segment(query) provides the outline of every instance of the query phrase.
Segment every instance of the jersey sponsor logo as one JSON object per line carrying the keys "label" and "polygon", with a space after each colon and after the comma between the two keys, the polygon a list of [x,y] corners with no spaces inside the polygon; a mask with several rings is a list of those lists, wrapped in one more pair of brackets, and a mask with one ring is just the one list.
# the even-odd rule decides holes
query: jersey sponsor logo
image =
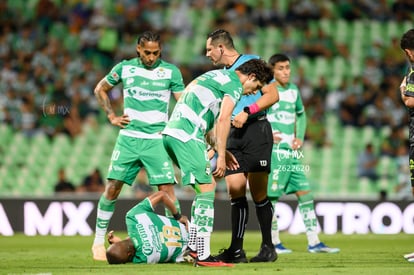
{"label": "jersey sponsor logo", "polygon": [[152,97],[157,97],[159,98],[163,96],[160,93],[156,92],[149,92],[139,91],[139,96]]}
{"label": "jersey sponsor logo", "polygon": [[121,172],[125,170],[126,169],[120,166],[114,165],[110,165],[109,171],[110,170],[117,171]]}
{"label": "jersey sponsor logo", "polygon": [[142,242],[142,250],[143,254],[147,256],[152,254],[153,252],[153,247],[151,243],[148,235],[144,227],[141,223],[138,223],[136,226],[139,234],[141,238]]}
{"label": "jersey sponsor logo", "polygon": [[153,86],[164,87],[166,86],[166,83],[164,82],[158,82],[154,81],[152,84]]}
{"label": "jersey sponsor logo", "polygon": [[160,237],[164,236],[158,230],[155,226],[156,225],[150,225],[149,228],[151,236],[150,240],[152,240],[152,244],[156,251],[161,251],[162,249],[162,244],[161,239]]}

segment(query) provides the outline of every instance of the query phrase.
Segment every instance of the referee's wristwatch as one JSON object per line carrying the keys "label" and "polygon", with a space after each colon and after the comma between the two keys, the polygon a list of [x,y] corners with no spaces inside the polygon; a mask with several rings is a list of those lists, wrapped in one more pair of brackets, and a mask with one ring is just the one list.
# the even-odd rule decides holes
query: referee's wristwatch
{"label": "referee's wristwatch", "polygon": [[247,106],[243,108],[243,111],[249,115],[251,114],[249,106]]}

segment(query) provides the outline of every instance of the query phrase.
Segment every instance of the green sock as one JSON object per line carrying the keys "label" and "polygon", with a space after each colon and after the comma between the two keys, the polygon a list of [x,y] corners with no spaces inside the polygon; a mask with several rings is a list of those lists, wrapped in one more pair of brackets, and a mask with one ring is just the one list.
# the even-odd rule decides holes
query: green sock
{"label": "green sock", "polygon": [[317,220],[314,208],[314,204],[313,197],[311,193],[306,194],[301,196],[298,196],[299,208],[305,226],[309,244],[312,245],[319,243],[319,240],[317,234]]}
{"label": "green sock", "polygon": [[109,224],[111,218],[113,214],[115,207],[116,199],[114,200],[109,200],[104,197],[104,195],[102,195],[98,203],[97,214],[96,223],[95,234],[94,245],[100,244],[104,244],[105,242],[105,237]]}

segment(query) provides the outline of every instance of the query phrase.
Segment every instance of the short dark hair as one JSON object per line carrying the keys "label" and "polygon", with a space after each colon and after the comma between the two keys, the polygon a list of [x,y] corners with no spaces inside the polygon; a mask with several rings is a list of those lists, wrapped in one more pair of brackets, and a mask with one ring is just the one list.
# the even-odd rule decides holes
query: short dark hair
{"label": "short dark hair", "polygon": [[263,84],[268,83],[273,79],[273,73],[271,69],[267,64],[266,62],[260,59],[252,59],[242,64],[242,65],[236,68],[236,70],[241,72],[241,73],[246,75],[254,73],[255,74],[257,79]]}
{"label": "short dark hair", "polygon": [[132,258],[135,253],[135,250],[132,243],[131,239],[126,239],[119,242],[113,243],[110,245],[106,251],[106,255],[108,263],[111,264],[124,264],[124,263],[132,261]]}
{"label": "short dark hair", "polygon": [[218,29],[212,32],[207,35],[207,39],[211,38],[211,44],[215,46],[220,43],[222,43],[225,47],[229,49],[233,49],[235,48],[233,40],[229,32],[223,29]]}
{"label": "short dark hair", "polygon": [[400,46],[402,50],[407,49],[414,50],[414,29],[411,29],[409,30],[403,34],[403,35],[400,42]]}
{"label": "short dark hair", "polygon": [[290,63],[290,60],[288,56],[284,54],[280,53],[275,53],[277,54],[272,55],[269,59],[268,63],[272,66],[274,66],[276,63],[281,62],[289,61]]}
{"label": "short dark hair", "polygon": [[106,254],[107,260],[109,264],[123,264],[125,263],[124,259],[117,254],[110,252],[107,251]]}

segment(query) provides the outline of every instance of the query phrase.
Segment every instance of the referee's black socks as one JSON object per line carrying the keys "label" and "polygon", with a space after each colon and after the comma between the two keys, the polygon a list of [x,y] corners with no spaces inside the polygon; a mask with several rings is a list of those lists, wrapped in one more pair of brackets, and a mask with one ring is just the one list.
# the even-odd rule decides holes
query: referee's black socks
{"label": "referee's black socks", "polygon": [[261,231],[262,235],[262,243],[267,245],[271,247],[273,246],[272,242],[271,233],[271,226],[273,214],[273,207],[269,199],[267,198],[262,201],[258,202],[255,202],[256,212]]}
{"label": "referee's black socks", "polygon": [[231,211],[232,233],[232,237],[231,244],[229,250],[231,251],[235,251],[243,249],[243,240],[246,227],[248,220],[249,212],[247,198],[245,196],[231,200]]}

